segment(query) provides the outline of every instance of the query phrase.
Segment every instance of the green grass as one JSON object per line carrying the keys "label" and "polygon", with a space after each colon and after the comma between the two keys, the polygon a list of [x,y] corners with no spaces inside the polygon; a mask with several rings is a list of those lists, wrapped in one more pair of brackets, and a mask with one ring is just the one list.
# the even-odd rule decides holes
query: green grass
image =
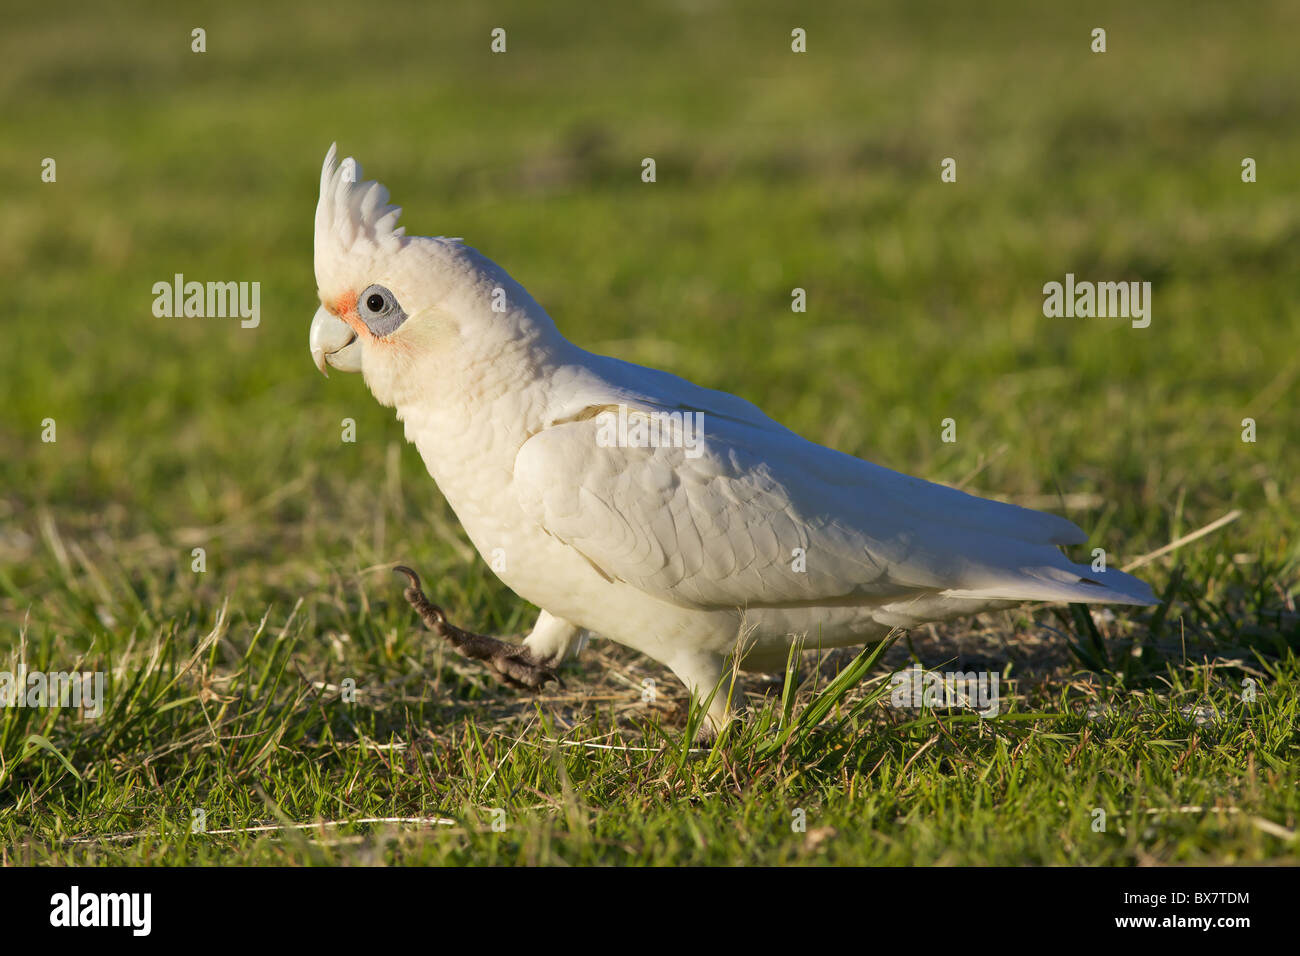
{"label": "green grass", "polygon": [[[58,710],[0,709],[0,859],[7,863],[1171,863],[1298,862],[1297,618],[1300,320],[1293,275],[1300,253],[1300,67],[1294,4],[1104,3],[1079,11],[900,2],[783,13],[778,5],[674,4],[652,13],[499,2],[436,11],[425,4],[287,4],[196,14],[144,3],[12,15],[0,40],[0,268],[7,300],[0,374],[0,669],[106,670],[108,711],[96,721]],[[798,694],[749,680],[750,715],[711,749],[692,746],[686,695],[665,669],[605,641],[565,671],[567,689],[534,699],[503,690],[421,633],[388,567],[411,563],[458,624],[501,634],[526,630],[534,611],[507,591],[470,546],[394,420],[352,375],[321,379],[307,357],[306,332],[316,305],[310,237],[320,161],[334,139],[390,187],[410,233],[462,235],[524,283],[574,342],[740,394],[812,439],[924,477],[1066,513],[1120,566],[1239,508],[1240,518],[1140,569],[1167,604],[1106,618],[1036,607],[909,636],[833,685],[848,651],[802,662]],[[1000,670],[1014,694],[995,720],[886,706],[888,671],[911,661]],[[1153,282],[1153,324],[1043,318],[1041,286],[1065,275]],[[262,320],[153,318],[151,286],[179,272],[191,279],[260,281]],[[376,817],[446,822],[284,827]],[[492,27],[508,29],[508,54],[487,52]],[[807,28],[809,53],[789,53],[791,27]],[[1108,53],[1088,52],[1092,27],[1108,29]],[[192,27],[207,28],[208,53],[190,53]],[[1242,157],[1258,160],[1258,183],[1240,182]],[[940,183],[939,162],[956,157],[958,182]],[[639,181],[644,156],[657,158],[658,183]],[[794,286],[808,290],[808,312],[789,310]],[[42,158],[57,159],[57,183],[40,182]],[[939,441],[945,417],[957,420],[958,442]],[[1258,442],[1240,441],[1244,417],[1258,422]],[[340,441],[342,418],[357,421],[357,442]],[[210,833],[188,832],[199,807]]]}

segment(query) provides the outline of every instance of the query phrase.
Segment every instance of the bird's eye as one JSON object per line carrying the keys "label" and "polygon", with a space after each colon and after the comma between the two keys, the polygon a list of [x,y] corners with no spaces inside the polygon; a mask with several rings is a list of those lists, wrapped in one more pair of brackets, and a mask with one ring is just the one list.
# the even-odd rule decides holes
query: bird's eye
{"label": "bird's eye", "polygon": [[388,289],[378,285],[371,285],[359,295],[357,311],[359,315],[373,334],[379,337],[385,336],[392,333],[408,318],[394,296]]}

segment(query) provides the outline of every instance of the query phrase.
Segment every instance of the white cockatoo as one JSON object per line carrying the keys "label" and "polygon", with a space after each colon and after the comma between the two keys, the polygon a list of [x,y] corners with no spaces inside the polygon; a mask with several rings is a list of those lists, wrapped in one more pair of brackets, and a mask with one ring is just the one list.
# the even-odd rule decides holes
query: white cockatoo
{"label": "white cockatoo", "polygon": [[716,730],[726,718],[730,669],[781,670],[794,640],[822,648],[870,643],[893,630],[1032,601],[1152,604],[1148,585],[1117,570],[1094,571],[1067,558],[1059,547],[1086,542],[1086,534],[1065,518],[981,498],[899,473],[807,441],[741,398],[698,386],[673,375],[588,352],[564,339],[546,311],[506,271],[457,239],[406,236],[382,184],[360,181],[362,169],[330,148],[323,166],[315,221],[314,262],[320,305],[310,329],[310,350],[317,367],[361,373],[374,398],[395,412],[473,544],[510,589],[543,610],[521,646],[457,630],[424,597],[413,571],[406,595],[427,622],[471,656],[487,660],[511,683],[538,688],[594,634],[624,644],[668,666],[699,699],[712,698],[707,715]]}

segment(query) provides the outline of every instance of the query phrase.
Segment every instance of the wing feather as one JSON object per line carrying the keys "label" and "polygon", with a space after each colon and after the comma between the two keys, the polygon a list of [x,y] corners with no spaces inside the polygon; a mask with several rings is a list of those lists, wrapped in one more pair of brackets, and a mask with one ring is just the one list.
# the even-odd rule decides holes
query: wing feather
{"label": "wing feather", "polygon": [[[1056,545],[1087,540],[1075,525],[1059,517],[983,499],[901,474],[808,442],[731,396],[721,415],[705,412],[703,434],[689,454],[686,442],[648,447],[607,447],[598,442],[603,422],[593,406],[543,430],[523,444],[513,475],[520,504],[547,532],[578,550],[603,574],[674,603],[701,608],[849,604],[876,605],[927,594],[1007,600],[1061,600],[1148,603],[1152,595],[1143,583],[1114,570],[1098,576],[1069,561]],[[692,386],[696,393],[670,404],[625,390],[621,398],[631,418],[713,404],[709,391]]]}

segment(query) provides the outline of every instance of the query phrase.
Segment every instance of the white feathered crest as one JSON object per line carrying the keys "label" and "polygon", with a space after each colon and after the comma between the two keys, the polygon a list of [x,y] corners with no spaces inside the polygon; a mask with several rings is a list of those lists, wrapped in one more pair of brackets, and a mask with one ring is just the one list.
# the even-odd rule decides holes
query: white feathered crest
{"label": "white feathered crest", "polygon": [[336,165],[337,144],[332,144],[322,166],[320,193],[315,219],[315,256],[319,284],[322,263],[340,262],[343,257],[357,253],[380,256],[396,253],[407,241],[404,228],[397,226],[402,210],[388,203],[389,191],[377,181],[361,181],[362,172],[360,164],[350,157]]}

